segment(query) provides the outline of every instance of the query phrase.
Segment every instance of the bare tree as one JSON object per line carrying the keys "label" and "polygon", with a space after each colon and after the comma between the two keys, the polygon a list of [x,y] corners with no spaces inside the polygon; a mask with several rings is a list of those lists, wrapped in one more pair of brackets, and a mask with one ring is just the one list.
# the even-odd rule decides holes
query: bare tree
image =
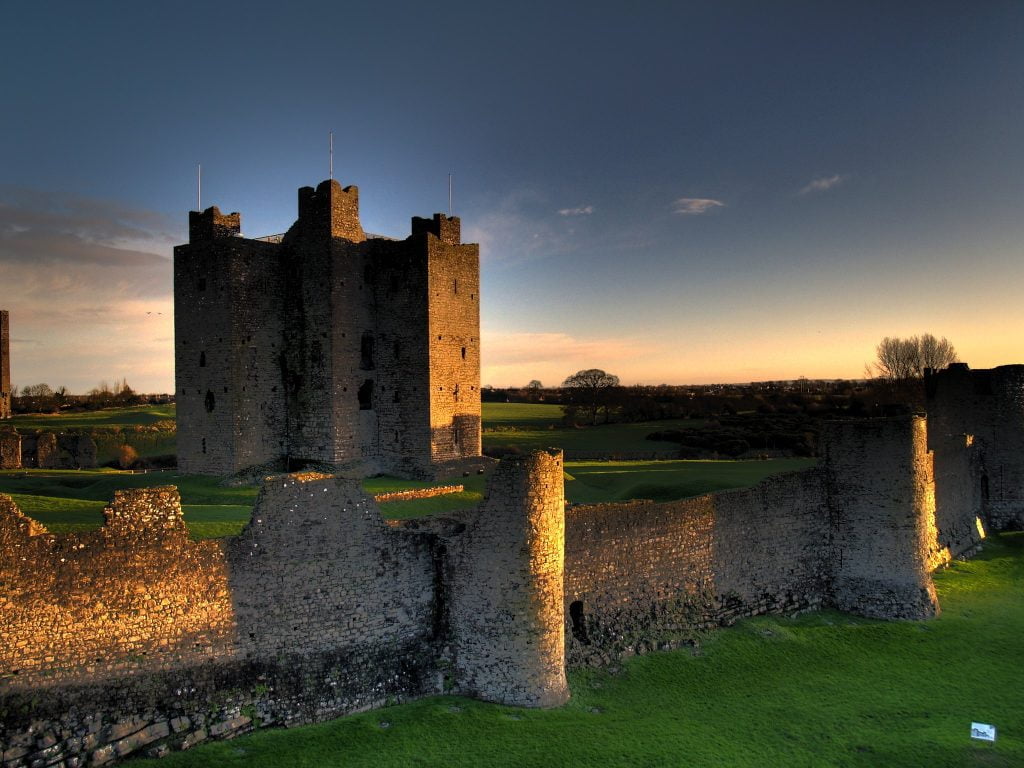
{"label": "bare tree", "polygon": [[954,347],[945,337],[937,340],[932,334],[923,334],[920,338],[919,346],[921,371],[919,375],[923,375],[925,369],[940,370],[957,361],[958,357]]}
{"label": "bare tree", "polygon": [[[585,407],[589,415],[589,423],[597,425],[597,415],[601,406],[605,404],[606,420],[607,416],[606,394],[619,385],[619,378],[600,369],[585,369],[570,376],[563,382],[562,387],[571,390],[576,390],[579,395],[578,404]],[[570,400],[578,400],[575,396]]]}
{"label": "bare tree", "polygon": [[933,334],[924,334],[903,339],[898,337],[884,337],[876,348],[877,360],[874,369],[878,377],[893,381],[900,381],[922,377],[926,368],[941,369],[958,359],[953,345],[944,337],[938,340]]}

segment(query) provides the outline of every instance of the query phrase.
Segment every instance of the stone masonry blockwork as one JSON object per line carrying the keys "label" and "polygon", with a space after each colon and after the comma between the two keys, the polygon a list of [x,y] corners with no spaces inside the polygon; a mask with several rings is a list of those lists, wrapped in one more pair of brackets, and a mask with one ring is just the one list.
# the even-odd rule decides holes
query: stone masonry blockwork
{"label": "stone masonry blockwork", "polygon": [[482,504],[451,516],[387,523],[357,482],[313,473],[266,480],[248,525],[236,538],[196,542],[189,540],[174,487],[117,492],[100,531],[55,535],[20,513],[9,497],[0,497],[0,636],[0,746],[4,768],[60,763],[104,764],[142,750],[186,748],[208,738],[227,738],[258,726],[312,722],[401,700],[449,691],[520,706],[556,706],[568,698],[565,666],[595,663],[691,641],[698,633],[741,616],[831,606],[880,619],[928,618],[938,609],[929,571],[958,552],[944,526],[967,514],[940,507],[967,496],[938,493],[921,416],[834,423],[823,434],[824,459],[818,467],[767,479],[751,488],[662,503],[646,502],[564,507],[561,453],[545,452],[505,459],[493,469]]}
{"label": "stone masonry blockwork", "polygon": [[9,419],[12,414],[12,392],[10,366],[10,344],[9,311],[0,309],[0,419]]}
{"label": "stone masonry blockwork", "polygon": [[402,241],[365,234],[360,224],[358,188],[331,181],[299,190],[299,218],[284,236],[266,239],[242,238],[240,214],[222,214],[216,207],[190,214],[190,243],[175,248],[175,351],[179,466],[186,472],[225,475],[258,466],[297,468],[312,463],[430,477],[447,463],[480,456],[479,247],[460,243],[460,220],[437,214],[431,219],[413,218],[411,235]]}

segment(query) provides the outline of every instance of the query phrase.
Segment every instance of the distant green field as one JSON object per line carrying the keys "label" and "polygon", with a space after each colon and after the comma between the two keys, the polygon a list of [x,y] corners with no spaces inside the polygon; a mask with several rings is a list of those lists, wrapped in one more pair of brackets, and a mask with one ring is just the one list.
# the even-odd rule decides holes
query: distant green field
{"label": "distant green field", "polygon": [[83,432],[89,434],[97,444],[97,460],[101,465],[117,460],[121,445],[130,444],[142,458],[176,454],[176,431],[173,423],[177,417],[175,404],[106,409],[91,411],[20,415],[13,416],[10,423],[20,431],[42,430]]}
{"label": "distant green field", "polygon": [[[569,671],[572,699],[564,706],[549,710],[524,710],[454,697],[435,697],[298,728],[261,730],[235,740],[211,743],[138,765],[168,768],[217,765],[259,768],[287,764],[309,768],[419,766],[525,768],[728,766],[758,768],[800,766],[858,768],[885,766],[948,768],[975,766],[1002,768],[1024,765],[1024,676],[1020,640],[1024,633],[1024,533],[991,538],[980,556],[954,565],[934,577],[943,613],[935,620],[919,622],[872,621],[828,610],[786,618],[760,617],[706,635],[697,654],[688,650],[649,654],[610,669]],[[970,722],[995,723],[999,738],[992,744],[969,739]]]}
{"label": "distant green field", "polygon": [[670,444],[645,440],[647,435],[656,431],[701,426],[702,420],[679,419],[633,424],[612,424],[581,428],[566,427],[561,424],[562,410],[558,405],[506,403],[483,403],[483,443],[485,450],[504,449],[523,452],[551,447],[560,448],[566,452],[622,454],[634,454],[640,452],[673,454],[676,448]]}
{"label": "distant green field", "polygon": [[[195,539],[237,534],[250,518],[257,491],[255,487],[227,487],[219,484],[219,478],[168,472],[134,474],[105,469],[72,471],[16,470],[0,472],[0,492],[11,494],[23,512],[45,524],[53,533],[89,529],[102,525],[102,508],[112,499],[115,489],[174,485],[179,487],[186,521]],[[813,466],[813,459],[779,459],[762,461],[566,462],[566,500],[575,503],[594,503],[639,498],[666,501],[723,489],[749,486],[770,475]],[[475,506],[484,498],[485,477],[473,475],[450,481],[465,485],[464,492],[417,500],[390,502],[382,505],[382,513],[389,519],[404,519],[444,513]],[[384,477],[364,479],[363,487],[369,494],[431,486],[437,484]]]}
{"label": "distant green field", "polygon": [[594,503],[634,499],[649,499],[657,501],[668,501],[726,489],[751,486],[771,475],[809,468],[817,462],[812,459],[781,459],[741,461],[686,461],[608,462],[600,461],[566,462],[566,499],[575,503]]}
{"label": "distant green field", "polygon": [[[186,520],[194,537],[203,538],[236,534],[249,519],[257,489],[221,487],[217,478],[169,472],[135,474],[113,471],[22,471],[0,472],[0,492],[11,493],[23,511],[56,532],[86,529],[102,524],[102,510],[117,488],[178,485]],[[566,499],[574,503],[592,503],[642,498],[662,501],[755,484],[768,475],[809,467],[814,461],[799,459],[776,459],[764,461],[566,461]],[[561,407],[550,405],[484,403],[485,429],[498,430],[484,433],[485,444],[498,444],[523,452],[537,448],[560,447],[568,451],[621,452],[664,450],[664,445],[643,440],[653,429],[698,423],[681,420],[645,424],[611,425],[569,430],[560,426]],[[42,424],[62,429],[94,427],[102,456],[114,457],[121,442],[128,441],[144,456],[173,452],[173,433],[137,431],[174,416],[174,406],[148,406],[55,416],[35,416],[15,422],[28,429]],[[452,481],[465,484],[464,492],[427,499],[386,503],[381,509],[388,518],[401,519],[444,513],[476,505],[484,498],[484,477],[475,475]],[[428,483],[385,477],[364,480],[364,489],[371,494],[433,485]]]}
{"label": "distant green field", "polygon": [[97,427],[152,425],[158,422],[176,419],[176,407],[173,403],[165,405],[149,405],[126,408],[115,408],[92,411],[72,412],[57,414],[38,414],[16,415],[12,417],[11,424],[18,429],[76,430]]}

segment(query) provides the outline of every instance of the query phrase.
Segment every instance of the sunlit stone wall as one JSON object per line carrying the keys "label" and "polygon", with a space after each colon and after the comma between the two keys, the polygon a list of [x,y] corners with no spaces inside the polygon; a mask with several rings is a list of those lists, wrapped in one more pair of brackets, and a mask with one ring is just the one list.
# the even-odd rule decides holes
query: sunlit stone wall
{"label": "sunlit stone wall", "polygon": [[665,503],[643,502],[569,506],[566,511],[566,633],[571,664],[602,663],[616,657],[691,642],[701,630],[732,622],[737,617],[769,612],[791,612],[820,606],[828,588],[828,518],[821,471],[813,469],[769,478],[754,487]]}
{"label": "sunlit stone wall", "polygon": [[387,524],[358,482],[309,473],[267,480],[255,505],[251,522],[237,538],[190,542],[174,487],[118,492],[100,531],[55,536],[19,512],[10,497],[0,496],[0,745],[3,766],[103,764],[142,750],[156,754],[267,725],[312,722],[450,689],[492,700],[529,706],[553,705],[565,700],[562,600],[563,535],[561,457],[545,454],[506,461],[496,469],[486,502],[457,521]]}
{"label": "sunlit stone wall", "polygon": [[929,571],[949,558],[939,543],[935,514],[935,484],[921,416],[833,423],[823,433],[824,460],[818,468],[768,478],[754,487],[665,503],[643,502],[572,506],[566,509],[565,624],[569,664],[606,663],[610,658],[693,642],[700,631],[750,615],[769,612],[787,613],[826,605],[878,618],[925,618],[938,610]]}
{"label": "sunlit stone wall", "polygon": [[562,703],[570,696],[565,676],[565,653],[563,623],[563,589],[564,516],[562,454],[558,452],[506,458],[495,470],[488,483],[487,497],[462,531],[448,539],[447,578],[450,582],[450,617],[456,692],[519,706],[554,706]]}
{"label": "sunlit stone wall", "polygon": [[828,498],[834,538],[833,556],[833,602],[839,609],[877,618],[929,618],[939,610],[930,572],[932,553],[936,548],[934,520],[935,490],[931,455],[926,451],[926,422],[923,416],[826,423],[822,434]]}

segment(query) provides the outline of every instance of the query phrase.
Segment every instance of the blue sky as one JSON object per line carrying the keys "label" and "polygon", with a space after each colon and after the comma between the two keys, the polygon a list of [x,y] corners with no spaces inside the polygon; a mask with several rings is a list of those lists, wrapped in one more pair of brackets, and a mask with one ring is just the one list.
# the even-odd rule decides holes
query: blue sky
{"label": "blue sky", "polygon": [[296,189],[328,176],[327,132],[335,134],[335,178],[359,186],[364,228],[396,237],[408,233],[409,217],[447,209],[447,175],[452,172],[463,235],[482,245],[483,383],[502,387],[538,379],[552,386],[580,368],[602,367],[632,384],[861,376],[881,336],[929,332],[949,338],[973,368],[1024,361],[1021,348],[1024,216],[1024,2],[562,3],[39,3],[7,6],[0,44],[0,307],[12,311],[15,384],[46,382],[81,391],[122,376],[139,390],[169,391],[173,385],[170,248],[185,239],[187,209],[194,208],[196,164],[203,164],[203,204],[240,211],[246,235],[281,233],[295,218]]}

